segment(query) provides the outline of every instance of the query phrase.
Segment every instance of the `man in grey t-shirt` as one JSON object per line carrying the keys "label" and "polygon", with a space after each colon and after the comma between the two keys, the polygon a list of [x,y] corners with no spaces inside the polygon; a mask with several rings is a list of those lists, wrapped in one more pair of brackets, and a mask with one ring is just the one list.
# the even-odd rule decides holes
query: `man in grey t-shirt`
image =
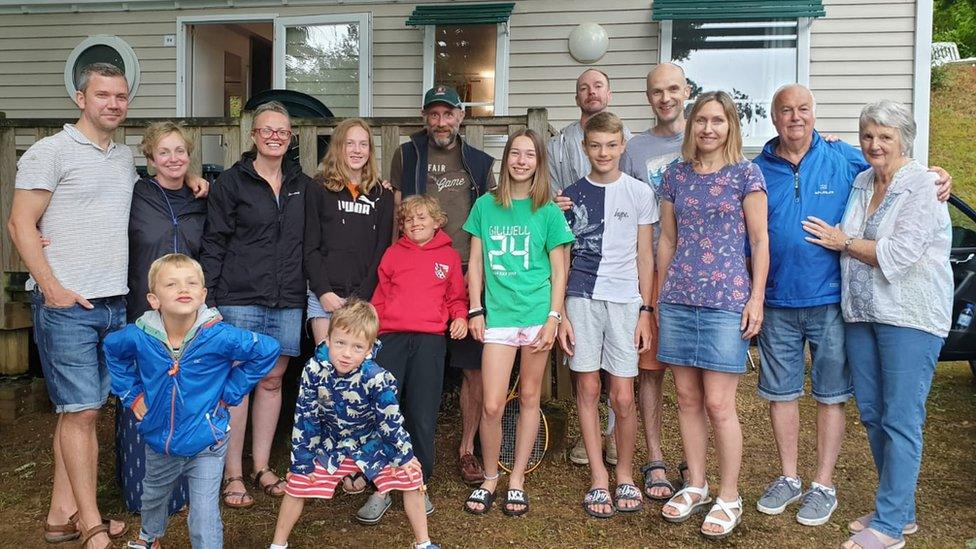
{"label": "man in grey t-shirt", "polygon": [[[79,120],[53,136],[38,141],[20,158],[8,228],[11,238],[30,273],[34,330],[49,394],[59,416],[54,438],[54,484],[44,537],[49,542],[66,541],[84,535],[99,547],[125,532],[126,524],[113,520],[104,525],[96,503],[98,445],[95,430],[99,410],[108,397],[110,382],[99,348],[105,334],[124,326],[127,285],[127,227],[132,191],[136,175],[130,148],[112,141],[115,130],[127,115],[128,87],[124,74],[113,65],[93,64],[83,70],[75,100],[82,112]],[[52,244],[42,250],[41,232]],[[77,524],[68,519],[77,512]]]}

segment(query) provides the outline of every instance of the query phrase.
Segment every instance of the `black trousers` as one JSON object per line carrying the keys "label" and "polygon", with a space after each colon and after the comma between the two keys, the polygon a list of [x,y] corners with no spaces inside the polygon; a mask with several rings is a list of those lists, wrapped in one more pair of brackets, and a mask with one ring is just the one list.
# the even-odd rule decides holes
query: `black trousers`
{"label": "black trousers", "polygon": [[401,412],[404,417],[405,427],[410,435],[415,455],[422,465],[424,482],[428,482],[432,475],[435,458],[435,433],[441,400],[446,349],[445,335],[403,332],[381,334],[382,346],[377,357],[378,364],[391,373],[397,380]]}

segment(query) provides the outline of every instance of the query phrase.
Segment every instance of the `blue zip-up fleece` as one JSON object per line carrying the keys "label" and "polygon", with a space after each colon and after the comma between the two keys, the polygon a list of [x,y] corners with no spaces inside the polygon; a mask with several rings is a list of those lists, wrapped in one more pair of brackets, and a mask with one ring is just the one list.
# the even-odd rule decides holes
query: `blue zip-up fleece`
{"label": "blue zip-up fleece", "polygon": [[147,311],[135,323],[108,335],[103,342],[106,361],[112,380],[112,393],[120,397],[124,405],[130,407],[143,398],[148,410],[137,430],[153,450],[162,454],[192,457],[207,447],[224,441],[229,429],[229,414],[225,406],[236,406],[273,367],[280,352],[280,345],[272,338],[223,323],[217,309],[202,307],[195,323],[176,352],[170,348],[161,316],[157,311]]}
{"label": "blue zip-up fleece", "polygon": [[770,257],[770,265],[765,296],[766,305],[785,308],[803,308],[839,303],[841,296],[841,284],[839,254],[804,240],[807,235],[800,223],[809,216],[815,216],[833,225],[839,223],[844,213],[855,176],[869,167],[859,150],[841,141],[827,143],[815,130],[810,149],[797,166],[777,155],[778,137],[767,142],[762,152],[754,161],[760,168],[766,182],[768,202],[768,226]]}

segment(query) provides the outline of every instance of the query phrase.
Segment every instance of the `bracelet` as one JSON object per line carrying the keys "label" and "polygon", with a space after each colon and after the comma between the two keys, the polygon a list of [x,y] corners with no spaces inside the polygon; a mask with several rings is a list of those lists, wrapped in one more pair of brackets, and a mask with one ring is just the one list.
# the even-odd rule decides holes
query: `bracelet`
{"label": "bracelet", "polygon": [[484,308],[479,308],[473,309],[468,312],[467,319],[470,320],[476,317],[481,316],[485,316],[486,312]]}
{"label": "bracelet", "polygon": [[653,313],[655,309],[654,308],[653,306],[644,304],[639,308],[640,312],[644,312]]}
{"label": "bracelet", "polygon": [[852,237],[848,237],[844,242],[844,251],[847,252],[853,243],[855,239]]}

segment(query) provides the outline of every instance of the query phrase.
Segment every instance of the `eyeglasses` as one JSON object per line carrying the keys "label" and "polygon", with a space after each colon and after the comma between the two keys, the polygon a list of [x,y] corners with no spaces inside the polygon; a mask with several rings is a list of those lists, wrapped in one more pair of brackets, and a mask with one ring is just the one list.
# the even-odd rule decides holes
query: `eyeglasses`
{"label": "eyeglasses", "polygon": [[268,139],[275,135],[281,139],[286,140],[290,139],[293,133],[290,129],[274,129],[265,127],[255,129],[252,131],[259,134],[261,138]]}

